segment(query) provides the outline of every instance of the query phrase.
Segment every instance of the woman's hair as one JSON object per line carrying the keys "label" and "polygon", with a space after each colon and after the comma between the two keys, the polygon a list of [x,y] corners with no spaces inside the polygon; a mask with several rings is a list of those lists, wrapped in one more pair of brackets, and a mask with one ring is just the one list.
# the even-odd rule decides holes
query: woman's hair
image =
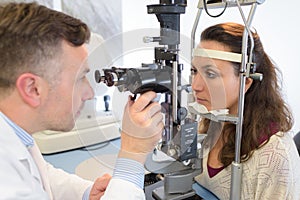
{"label": "woman's hair", "polygon": [[62,50],[62,41],[66,41],[73,46],[80,46],[88,41],[90,37],[90,31],[85,23],[77,19],[60,12],[49,9],[36,3],[10,3],[6,4],[0,5],[0,56],[0,91],[2,92],[13,87],[18,76],[23,73],[27,72],[36,74],[48,79],[55,79],[58,74],[62,69],[53,69],[56,68],[60,68],[58,58],[61,58]]}
{"label": "woman's hair", "polygon": [[[253,62],[256,63],[256,72],[264,75],[262,81],[254,80],[245,95],[243,126],[241,153],[241,158],[242,162],[248,160],[251,156],[255,148],[260,148],[263,141],[268,141],[271,136],[278,131],[287,132],[292,128],[293,122],[292,115],[284,101],[281,94],[281,89],[278,83],[276,71],[280,72],[265,52],[263,46],[257,33],[252,31],[254,41],[253,58]],[[242,39],[244,31],[244,26],[236,23],[225,23],[212,26],[203,31],[201,35],[201,41],[216,41],[230,48],[231,52],[237,53],[241,53],[242,47]],[[236,126],[233,124],[226,123],[223,128],[222,137],[224,145],[220,152],[219,157],[222,163],[227,167],[234,160],[235,150],[235,136]],[[210,121],[206,119],[200,123],[201,131],[208,131]],[[236,75],[239,76],[240,67],[240,63],[233,63]],[[250,39],[248,39],[248,55],[250,50]]]}

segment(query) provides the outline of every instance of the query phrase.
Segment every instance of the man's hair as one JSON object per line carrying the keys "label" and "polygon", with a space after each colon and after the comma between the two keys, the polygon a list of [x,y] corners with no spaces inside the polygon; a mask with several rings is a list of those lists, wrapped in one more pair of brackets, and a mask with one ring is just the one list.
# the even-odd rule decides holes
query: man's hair
{"label": "man's hair", "polygon": [[9,3],[7,4],[0,5],[0,56],[0,91],[1,93],[9,89],[14,88],[15,83],[19,75],[26,72],[33,73],[47,79],[51,79],[58,74],[52,74],[60,71],[63,69],[59,69],[57,60],[60,56],[62,52],[62,41],[66,41],[73,46],[80,46],[89,41],[90,35],[90,31],[86,24],[79,20],[63,13],[56,11],[35,3]]}

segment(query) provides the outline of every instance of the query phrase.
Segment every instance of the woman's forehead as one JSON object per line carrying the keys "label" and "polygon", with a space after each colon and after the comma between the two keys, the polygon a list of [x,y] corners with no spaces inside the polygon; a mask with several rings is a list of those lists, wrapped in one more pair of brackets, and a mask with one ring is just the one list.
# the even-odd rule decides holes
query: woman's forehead
{"label": "woman's forehead", "polygon": [[242,54],[230,52],[230,48],[221,43],[216,41],[201,41],[197,48],[194,49],[193,53],[192,66],[198,68],[215,68],[221,70],[225,69],[227,72],[229,68],[231,72],[233,66],[232,62],[241,62],[242,58]]}
{"label": "woman's forehead", "polygon": [[201,71],[205,70],[209,70],[209,69],[221,72],[222,74],[231,73],[233,74],[234,72],[234,67],[232,63],[231,62],[217,59],[213,59],[204,57],[194,57],[192,61],[192,67],[196,68],[197,70],[201,70]]}

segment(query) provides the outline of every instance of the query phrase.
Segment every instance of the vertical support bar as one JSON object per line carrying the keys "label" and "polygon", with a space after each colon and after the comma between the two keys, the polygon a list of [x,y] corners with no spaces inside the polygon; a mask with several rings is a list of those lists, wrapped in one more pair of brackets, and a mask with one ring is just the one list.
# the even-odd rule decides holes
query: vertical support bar
{"label": "vertical support bar", "polygon": [[[240,72],[240,89],[239,93],[238,110],[238,122],[236,126],[235,150],[235,159],[231,166],[232,166],[231,179],[231,183],[230,200],[240,200],[241,198],[241,187],[242,169],[242,165],[240,162],[241,140],[242,136],[243,114],[244,112],[244,101],[245,93],[244,95],[246,77],[245,75],[247,59],[248,36],[249,35],[245,27],[243,38],[242,49],[242,60]],[[257,5],[256,3],[253,3],[250,11],[246,26],[251,26],[252,21]]]}
{"label": "vertical support bar", "polygon": [[195,36],[198,24],[199,24],[200,17],[202,13],[202,10],[204,10],[199,8],[197,13],[196,18],[194,22],[194,23],[191,34],[191,53],[190,57],[191,55],[191,61],[193,57],[192,52],[193,54],[193,50],[195,47]]}
{"label": "vertical support bar", "polygon": [[173,87],[172,87],[173,89],[172,94],[173,92],[172,97],[172,105],[173,121],[176,122],[177,122],[177,106],[178,108],[177,99],[177,95],[178,89],[177,85],[178,79],[178,62],[176,61],[174,61],[172,65],[173,69]]}
{"label": "vertical support bar", "polygon": [[[201,15],[203,10],[202,8],[198,8],[197,14],[194,22],[191,34],[191,42],[190,57],[190,62],[192,62],[193,56],[193,51],[195,47],[195,37],[197,29]],[[194,98],[193,92],[189,92],[188,95],[187,103],[191,103],[194,102],[195,99]],[[189,83],[192,84],[192,77],[190,73],[189,79]],[[196,119],[196,115],[194,114],[190,114],[192,119]]]}

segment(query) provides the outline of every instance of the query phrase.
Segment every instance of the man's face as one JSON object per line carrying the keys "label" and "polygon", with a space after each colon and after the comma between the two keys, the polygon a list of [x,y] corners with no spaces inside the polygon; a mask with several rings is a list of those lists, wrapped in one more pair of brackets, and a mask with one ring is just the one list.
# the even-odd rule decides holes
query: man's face
{"label": "man's face", "polygon": [[86,100],[93,99],[94,93],[86,77],[86,75],[90,70],[87,64],[87,51],[85,46],[75,47],[71,46],[64,41],[62,45],[63,49],[63,55],[61,56],[61,60],[62,72],[56,76],[59,80],[55,86],[49,88],[49,93],[45,99],[42,112],[43,112],[45,117],[43,120],[43,122],[48,130],[63,131],[69,131],[74,127],[75,123],[75,119],[78,118]]}

